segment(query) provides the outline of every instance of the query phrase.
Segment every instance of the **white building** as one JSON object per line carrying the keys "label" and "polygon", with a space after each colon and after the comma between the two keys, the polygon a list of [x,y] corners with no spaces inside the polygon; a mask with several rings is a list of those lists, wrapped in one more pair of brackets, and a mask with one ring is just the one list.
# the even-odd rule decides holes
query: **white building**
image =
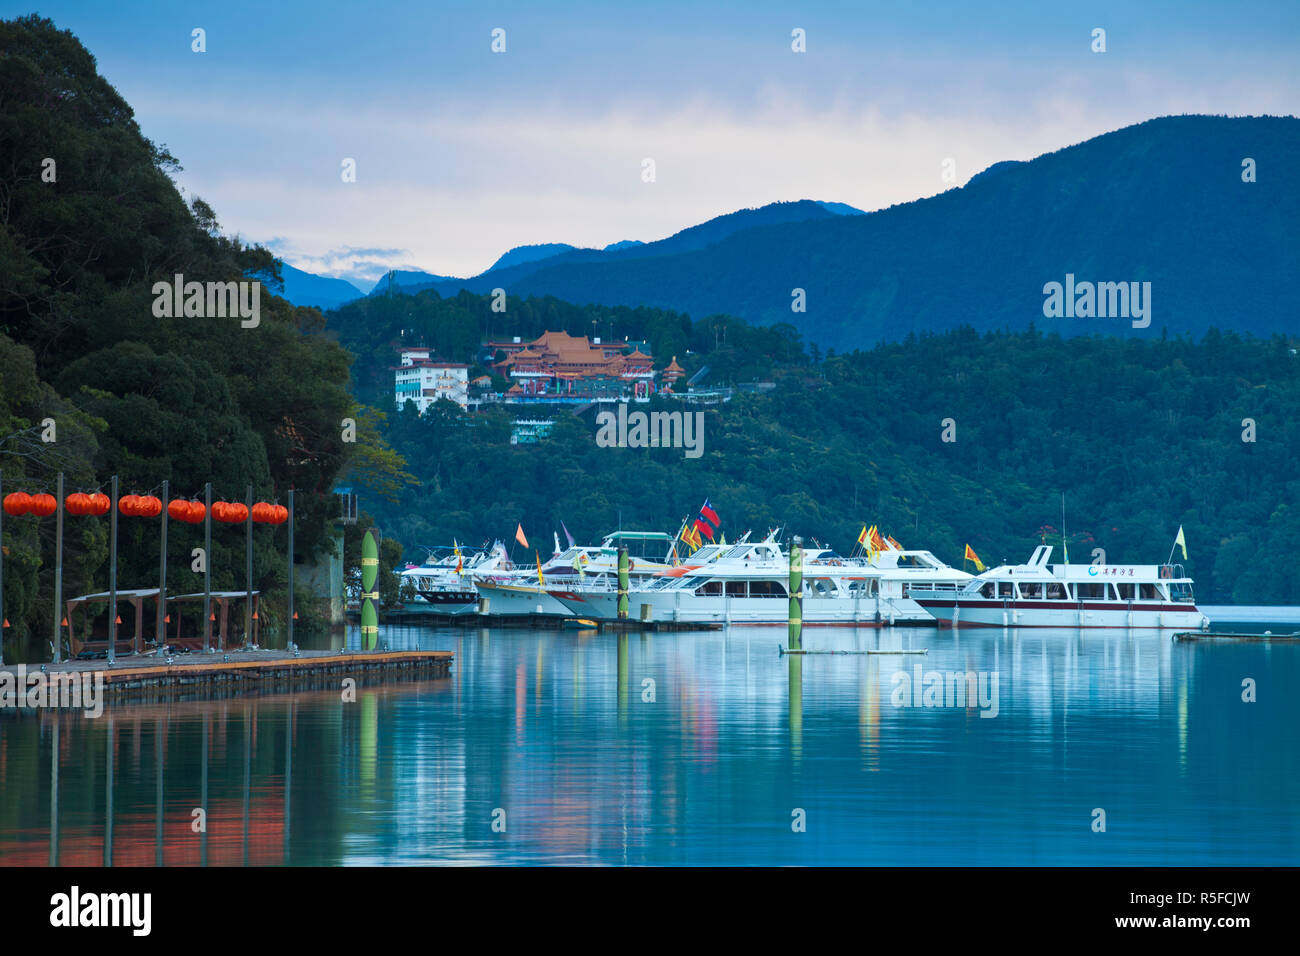
{"label": "white building", "polygon": [[455,402],[464,410],[467,406],[468,378],[468,365],[448,362],[433,358],[429,349],[425,348],[403,349],[400,354],[400,364],[395,367],[395,403],[399,410],[405,401],[415,401],[419,413],[423,414],[432,403],[442,398]]}

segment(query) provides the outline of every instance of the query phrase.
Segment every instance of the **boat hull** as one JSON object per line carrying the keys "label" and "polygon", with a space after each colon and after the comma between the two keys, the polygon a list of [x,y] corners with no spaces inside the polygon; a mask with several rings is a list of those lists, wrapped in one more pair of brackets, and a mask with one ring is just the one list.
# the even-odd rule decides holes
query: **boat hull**
{"label": "boat hull", "polygon": [[[710,624],[786,624],[788,620],[788,600],[783,598],[719,597],[702,597],[685,590],[659,592],[630,592],[628,596],[628,618],[639,621]],[[931,616],[914,601],[907,599],[878,599],[871,597],[848,599],[805,597],[802,607],[802,623],[811,626],[867,626],[932,622]],[[573,615],[604,621],[617,620],[618,597],[615,592],[557,591],[550,592],[565,604]]]}
{"label": "boat hull", "polygon": [[956,626],[996,627],[1197,629],[1206,621],[1205,616],[1193,605],[1154,604],[1129,606],[1066,602],[1016,602],[931,599],[921,598],[918,603],[938,620]]}

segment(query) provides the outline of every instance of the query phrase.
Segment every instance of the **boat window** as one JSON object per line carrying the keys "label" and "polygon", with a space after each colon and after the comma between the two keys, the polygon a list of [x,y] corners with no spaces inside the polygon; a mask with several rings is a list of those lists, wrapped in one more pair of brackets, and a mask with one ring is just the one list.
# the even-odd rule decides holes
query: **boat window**
{"label": "boat window", "polygon": [[1010,582],[1000,582],[998,585],[998,596],[1001,598],[1013,598],[1013,584]]}
{"label": "boat window", "polygon": [[1130,582],[1116,583],[1119,593],[1119,599],[1122,601],[1134,601],[1135,585]]}
{"label": "boat window", "polygon": [[1046,586],[1046,598],[1049,600],[1063,600],[1067,599],[1067,594],[1065,584],[1058,582],[1049,582]]}
{"label": "boat window", "polygon": [[983,597],[991,599],[994,595],[995,586],[993,582],[986,582],[980,589],[980,593]]}
{"label": "boat window", "polygon": [[1021,598],[1030,599],[1041,599],[1042,595],[1042,586],[1041,582],[1021,582],[1019,586]]}
{"label": "boat window", "polygon": [[1081,582],[1076,585],[1079,599],[1083,600],[1088,599],[1103,599],[1106,595],[1106,587],[1104,583],[1100,582]]}
{"label": "boat window", "polygon": [[725,586],[727,595],[734,597],[746,597],[746,581],[728,581]]}
{"label": "boat window", "polygon": [[760,597],[783,598],[788,596],[785,586],[780,582],[773,580],[759,580],[750,582],[750,597]]}
{"label": "boat window", "polygon": [[1156,586],[1152,583],[1141,583],[1139,587],[1140,599],[1150,601],[1157,600]]}
{"label": "boat window", "polygon": [[805,586],[805,590],[813,596],[829,596],[836,593],[836,589],[834,584],[829,578],[822,577],[818,578],[806,579]]}
{"label": "boat window", "polygon": [[723,592],[722,582],[718,580],[711,580],[700,586],[696,590],[696,595],[721,595]]}

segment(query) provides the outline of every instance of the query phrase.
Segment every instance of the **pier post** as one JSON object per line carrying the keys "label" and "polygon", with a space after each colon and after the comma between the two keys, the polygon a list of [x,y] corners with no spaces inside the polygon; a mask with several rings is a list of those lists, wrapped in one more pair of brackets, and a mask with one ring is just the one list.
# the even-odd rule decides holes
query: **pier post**
{"label": "pier post", "polygon": [[378,545],[373,529],[369,529],[362,539],[362,554],[361,558],[362,580],[361,611],[360,620],[361,643],[364,650],[374,650],[377,644],[378,620],[376,602],[379,594],[374,590],[377,585],[379,554]]}
{"label": "pier post", "polygon": [[[3,651],[4,632],[6,627],[3,604],[3,547],[0,545],[0,667],[4,664]],[[3,508],[0,506],[0,543],[3,538]],[[3,484],[2,473],[0,473],[0,499],[3,499]]]}
{"label": "pier post", "polygon": [[288,491],[288,542],[287,546],[288,554],[287,584],[288,588],[287,631],[287,650],[294,650],[294,620],[295,616],[294,607],[294,492],[292,488]]}
{"label": "pier post", "polygon": [[246,577],[247,585],[245,609],[244,646],[251,646],[253,642],[253,531],[252,511],[253,503],[253,487],[250,483],[247,487],[246,546]]}
{"label": "pier post", "polygon": [[165,654],[166,640],[165,618],[166,614],[166,579],[168,544],[167,540],[168,526],[169,480],[164,479],[162,483],[162,503],[160,533],[160,569],[158,602],[156,619],[155,640],[157,648]]}
{"label": "pier post", "polygon": [[618,591],[617,616],[619,620],[627,620],[629,609],[628,593],[629,587],[629,576],[628,553],[626,546],[621,546],[618,550]]}
{"label": "pier post", "polygon": [[803,558],[802,537],[794,536],[789,552],[789,582],[788,641],[791,649],[801,649],[802,610],[802,564]]}
{"label": "pier post", "polygon": [[58,664],[61,660],[62,630],[61,623],[63,555],[64,503],[64,472],[58,472],[56,480],[56,502],[55,562],[53,619],[54,629],[54,637],[53,662]]}
{"label": "pier post", "polygon": [[211,652],[211,582],[210,578],[211,556],[211,481],[205,483],[204,550],[204,595],[203,616],[204,654]]}
{"label": "pier post", "polygon": [[111,478],[110,531],[110,574],[108,627],[109,633],[107,660],[110,665],[116,661],[117,620],[117,596],[116,591],[118,506],[119,480],[116,474]]}

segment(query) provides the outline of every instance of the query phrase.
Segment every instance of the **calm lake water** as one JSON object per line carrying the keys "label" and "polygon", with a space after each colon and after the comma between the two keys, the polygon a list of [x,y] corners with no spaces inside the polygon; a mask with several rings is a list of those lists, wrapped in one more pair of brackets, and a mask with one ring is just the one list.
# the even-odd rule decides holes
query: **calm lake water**
{"label": "calm lake water", "polygon": [[[584,630],[388,628],[388,645],[455,651],[452,678],[360,688],[349,703],[337,689],[220,701],[111,706],[99,720],[72,711],[0,715],[0,865],[380,864],[1298,864],[1300,854],[1300,646],[1172,642],[1168,632],[807,629],[808,649],[928,649],[928,655],[779,656],[784,628],[616,636]],[[962,706],[924,706],[928,673],[974,673],[977,692]],[[195,809],[206,808],[206,833],[195,833]],[[1256,703],[1241,700],[1246,678],[1254,680]],[[1105,832],[1093,832],[1097,809],[1105,811]]]}

